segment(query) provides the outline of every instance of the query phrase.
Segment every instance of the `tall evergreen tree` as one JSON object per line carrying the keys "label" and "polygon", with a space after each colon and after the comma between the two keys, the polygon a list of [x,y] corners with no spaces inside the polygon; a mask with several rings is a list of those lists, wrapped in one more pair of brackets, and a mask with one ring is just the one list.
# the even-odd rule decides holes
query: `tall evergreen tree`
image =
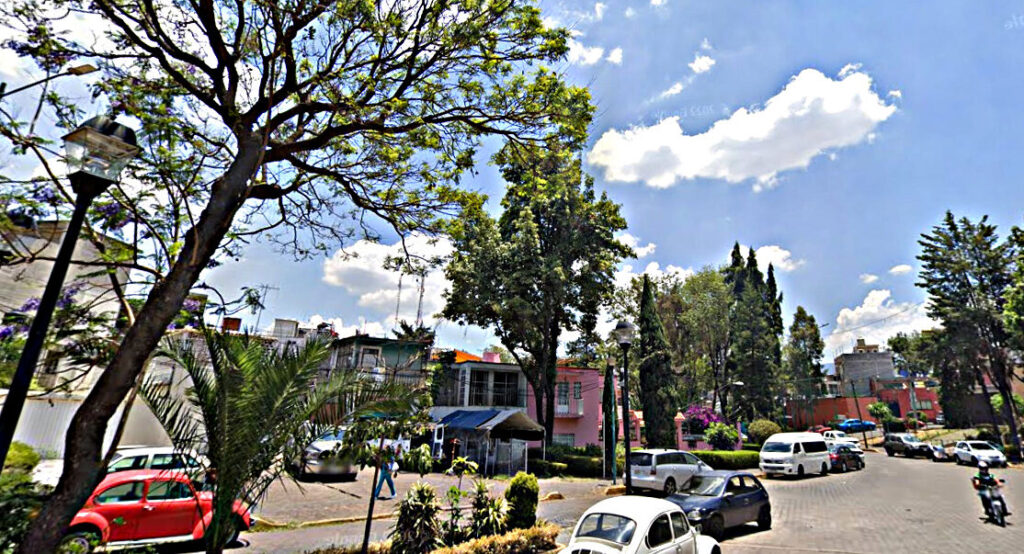
{"label": "tall evergreen tree", "polygon": [[822,370],[821,359],[823,355],[824,343],[821,337],[818,325],[814,317],[805,310],[802,306],[798,306],[790,328],[789,338],[785,348],[784,374],[793,391],[799,396],[806,400],[812,400],[820,395],[822,391]]}
{"label": "tall evergreen tree", "polygon": [[[610,464],[615,458],[615,453],[617,442],[617,430],[615,420],[614,392],[615,378],[614,380],[615,367],[613,363],[608,363],[605,368],[603,380],[602,401],[603,429],[604,431],[601,438],[604,448],[604,459],[606,464]],[[614,469],[609,465],[608,469],[610,473]]]}
{"label": "tall evergreen tree", "polygon": [[[1013,282],[1012,265],[1017,253],[1013,241],[1000,241],[994,225],[987,223],[987,215],[976,223],[966,218],[957,219],[948,210],[942,223],[932,228],[931,234],[922,234],[920,243],[922,251],[918,258],[922,263],[919,285],[926,289],[932,299],[927,308],[929,315],[940,321],[956,343],[974,345],[964,363],[974,368],[980,386],[986,387],[982,374],[987,375],[1004,401],[1004,405],[1012,405],[1011,380],[1013,376],[1013,365],[1009,359],[1010,338],[1003,325],[1005,296]],[[1019,453],[1021,445],[1015,418],[1011,416],[1006,420]]]}
{"label": "tall evergreen tree", "polygon": [[639,370],[640,386],[640,398],[643,409],[647,444],[651,447],[675,447],[674,426],[675,404],[672,393],[675,387],[668,344],[666,340],[663,326],[657,310],[655,294],[649,278],[645,274],[640,305],[640,340],[639,344],[641,361]]}
{"label": "tall evergreen tree", "polygon": [[[775,403],[776,381],[781,355],[780,339],[773,315],[774,305],[779,297],[774,291],[770,291],[758,266],[755,250],[750,248],[742,272],[730,268],[734,275],[741,277],[743,283],[734,282],[733,290],[739,290],[730,313],[730,344],[728,368],[733,378],[744,382],[745,386],[736,388],[732,392],[737,406],[731,411],[722,403],[723,416],[738,414],[749,420],[757,416],[768,417],[776,414]],[[733,256],[734,264],[738,259],[735,247]]]}

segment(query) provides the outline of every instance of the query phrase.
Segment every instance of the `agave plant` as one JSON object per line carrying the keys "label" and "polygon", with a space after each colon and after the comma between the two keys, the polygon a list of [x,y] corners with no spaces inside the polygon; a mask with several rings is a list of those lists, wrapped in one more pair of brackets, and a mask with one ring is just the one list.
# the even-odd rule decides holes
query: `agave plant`
{"label": "agave plant", "polygon": [[471,529],[473,538],[479,538],[504,533],[507,527],[507,503],[504,497],[490,497],[487,482],[481,480],[476,480],[472,504],[472,514]]}
{"label": "agave plant", "polygon": [[235,499],[242,498],[251,505],[261,499],[270,483],[283,476],[281,458],[289,449],[303,448],[324,429],[323,425],[309,424],[330,410],[333,423],[356,420],[371,413],[413,413],[420,391],[389,381],[377,382],[356,371],[335,371],[327,380],[315,384],[319,367],[329,354],[327,343],[312,340],[301,347],[279,348],[257,337],[220,334],[204,329],[205,351],[183,340],[166,340],[157,355],[169,358],[184,369],[193,384],[184,395],[169,394],[166,388],[151,380],[141,387],[141,394],[166,429],[176,448],[204,450],[211,466],[214,513],[210,529],[206,530],[208,553],[219,553],[238,533],[232,510]]}
{"label": "agave plant", "polygon": [[392,552],[407,554],[427,554],[442,545],[441,536],[441,526],[439,520],[440,507],[434,490],[429,484],[418,482],[412,486],[399,506],[398,515],[392,534]]}

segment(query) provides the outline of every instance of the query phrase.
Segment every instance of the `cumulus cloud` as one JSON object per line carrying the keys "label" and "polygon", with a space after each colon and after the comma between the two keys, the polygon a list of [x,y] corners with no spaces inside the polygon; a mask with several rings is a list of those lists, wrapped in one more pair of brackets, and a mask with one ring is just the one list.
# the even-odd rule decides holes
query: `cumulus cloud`
{"label": "cumulus cloud", "polygon": [[595,21],[600,21],[603,17],[606,10],[606,4],[599,2],[594,4],[594,17],[593,15]]}
{"label": "cumulus cloud", "polygon": [[631,18],[635,16],[636,12],[633,7],[628,7],[624,12],[625,17],[627,18]]}
{"label": "cumulus cloud", "polygon": [[907,264],[900,264],[890,268],[889,273],[893,275],[902,275],[912,272],[912,267]]}
{"label": "cumulus cloud", "polygon": [[642,258],[654,253],[656,249],[656,244],[651,242],[641,247],[639,238],[638,238],[627,232],[625,232],[620,234],[616,237],[619,241],[633,249],[637,256],[637,258]]}
{"label": "cumulus cloud", "polygon": [[860,282],[866,284],[870,284],[876,282],[879,278],[877,275],[866,273],[859,275]]}
{"label": "cumulus cloud", "polygon": [[[401,302],[399,303],[399,273],[385,268],[387,260],[405,255],[401,243],[384,244],[361,240],[344,250],[340,250],[324,261],[322,279],[325,283],[343,288],[347,292],[357,297],[357,305],[385,321],[390,325],[394,325],[395,309],[399,307],[399,320],[415,321],[419,297],[419,277],[412,275],[402,276]],[[434,267],[426,272],[423,285],[424,289],[422,314],[427,325],[434,322],[433,316],[443,308],[442,292],[449,286],[442,267]],[[406,246],[412,255],[428,259],[449,257],[453,249],[448,239],[433,239],[421,234],[414,234],[406,239]]]}
{"label": "cumulus cloud", "polygon": [[815,157],[833,150],[872,140],[874,129],[896,111],[896,106],[887,103],[873,91],[871,76],[845,67],[839,79],[833,79],[814,69],[805,69],[791,79],[779,93],[767,100],[762,108],[740,108],[702,133],[686,135],[681,126],[679,116],[668,117],[650,126],[638,126],[623,130],[611,129],[603,133],[587,156],[588,164],[603,168],[605,180],[621,182],[643,182],[651,187],[667,188],[682,180],[702,178],[721,179],[731,183],[755,179],[755,191],[774,185],[780,172],[793,169],[806,168]]}
{"label": "cumulus cloud", "polygon": [[650,0],[650,5],[657,7],[662,6],[662,5],[666,4],[667,0]]}
{"label": "cumulus cloud", "polygon": [[885,289],[876,289],[870,291],[859,306],[841,309],[836,319],[836,324],[832,332],[826,339],[826,352],[829,356],[848,351],[858,338],[863,338],[870,344],[885,345],[888,338],[900,332],[908,333],[937,327],[938,323],[927,315],[927,303],[897,302],[892,299],[891,292]]}
{"label": "cumulus cloud", "polygon": [[622,48],[618,47],[611,50],[606,58],[608,62],[619,66],[622,62],[623,56],[623,52]]}
{"label": "cumulus cloud", "polygon": [[569,39],[568,43],[569,47],[568,58],[569,63],[585,66],[593,65],[600,61],[604,54],[604,49],[596,46],[592,47],[588,47],[574,39]]}
{"label": "cumulus cloud", "polygon": [[688,66],[695,74],[701,74],[710,70],[715,64],[716,60],[706,55],[696,54],[693,62],[689,63]]}
{"label": "cumulus cloud", "polygon": [[661,93],[660,92],[659,98],[662,99],[674,96],[682,92],[687,85],[682,82],[676,82],[670,87]]}
{"label": "cumulus cloud", "polygon": [[903,94],[901,90],[895,89],[894,90],[890,90],[887,94],[887,96],[896,99],[902,99]]}
{"label": "cumulus cloud", "polygon": [[[806,260],[795,258],[792,254],[792,252],[778,245],[767,245],[759,247],[754,251],[758,262],[758,268],[762,273],[766,273],[769,264],[773,265],[776,271],[789,272],[796,270],[805,264]],[[742,255],[746,258],[748,256],[749,246],[740,245]]]}
{"label": "cumulus cloud", "polygon": [[347,337],[357,334],[365,334],[376,337],[381,337],[390,336],[389,329],[394,326],[385,326],[385,324],[379,321],[369,321],[362,317],[357,318],[355,322],[349,323],[339,317],[324,317],[319,314],[315,314],[308,321],[301,324],[302,327],[310,327],[314,328],[322,323],[326,323],[330,324],[335,332],[341,337]]}

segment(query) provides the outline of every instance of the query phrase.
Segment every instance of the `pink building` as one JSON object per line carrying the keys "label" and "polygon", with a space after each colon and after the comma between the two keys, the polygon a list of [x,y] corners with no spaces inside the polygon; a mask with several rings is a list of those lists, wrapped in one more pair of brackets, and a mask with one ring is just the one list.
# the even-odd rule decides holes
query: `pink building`
{"label": "pink building", "polygon": [[[558,367],[555,390],[555,417],[552,443],[578,447],[601,444],[600,430],[602,418],[602,409],[601,402],[603,379],[599,370],[590,368],[570,367]],[[537,420],[536,400],[531,386],[527,385],[527,413],[532,419]]]}

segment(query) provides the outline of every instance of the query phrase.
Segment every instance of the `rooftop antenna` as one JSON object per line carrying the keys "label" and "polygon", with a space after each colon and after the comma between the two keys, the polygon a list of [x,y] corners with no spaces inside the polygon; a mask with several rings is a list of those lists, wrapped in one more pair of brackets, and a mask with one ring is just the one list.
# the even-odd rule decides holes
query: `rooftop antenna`
{"label": "rooftop antenna", "polygon": [[260,305],[257,312],[257,317],[255,325],[256,332],[259,333],[259,325],[261,317],[266,301],[268,291],[280,291],[279,287],[266,284],[258,284],[255,288],[260,290]]}
{"label": "rooftop antenna", "polygon": [[422,327],[422,309],[425,290],[425,275],[426,271],[425,268],[420,270],[419,291],[419,297],[417,310],[416,323],[417,328]]}
{"label": "rooftop antenna", "polygon": [[398,293],[396,303],[395,320],[395,324],[397,327],[399,320],[400,307],[401,299],[403,278],[404,276],[404,271],[400,271],[398,285]]}

